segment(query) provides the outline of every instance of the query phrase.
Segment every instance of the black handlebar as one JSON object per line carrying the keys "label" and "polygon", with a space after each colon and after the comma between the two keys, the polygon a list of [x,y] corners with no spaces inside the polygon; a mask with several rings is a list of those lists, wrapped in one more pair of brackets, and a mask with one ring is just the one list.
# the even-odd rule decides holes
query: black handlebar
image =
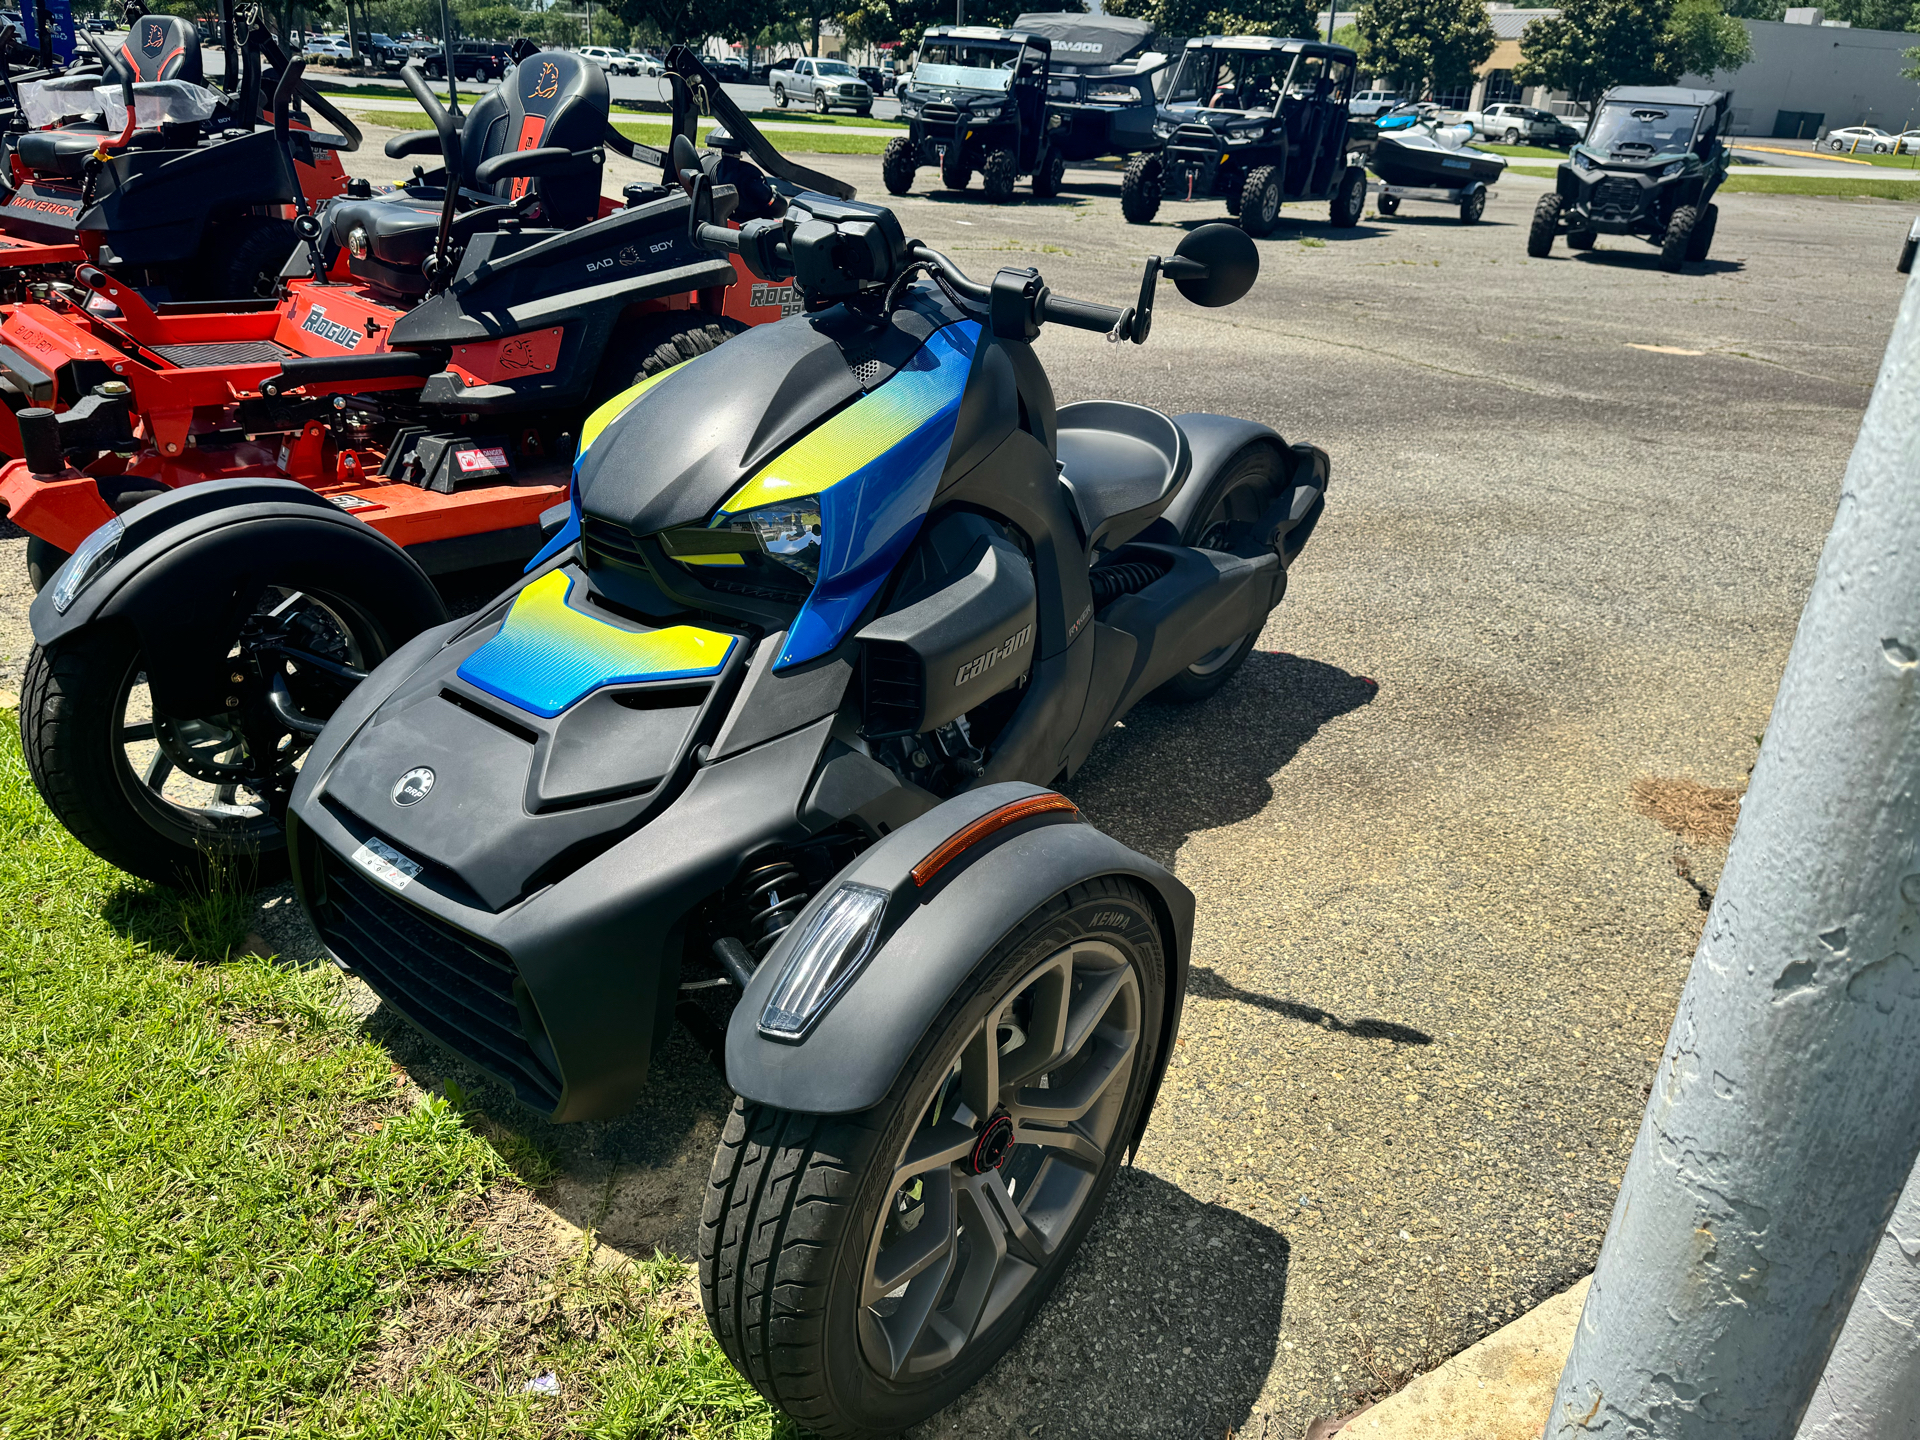
{"label": "black handlebar", "polygon": [[1111,306],[1059,296],[1043,291],[1040,306],[1042,320],[1105,334],[1119,330],[1132,313],[1132,309]]}
{"label": "black handlebar", "polygon": [[411,62],[400,69],[403,81],[428,116],[439,139],[445,172],[443,198],[435,248],[422,267],[431,293],[439,293],[451,278],[450,242],[460,186],[460,132],[453,119],[440,104],[415,63]]}

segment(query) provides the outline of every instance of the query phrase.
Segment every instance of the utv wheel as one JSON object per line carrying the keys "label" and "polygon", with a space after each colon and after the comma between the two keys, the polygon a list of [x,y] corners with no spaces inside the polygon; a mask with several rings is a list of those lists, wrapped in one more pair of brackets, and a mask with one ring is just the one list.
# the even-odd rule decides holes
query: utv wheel
{"label": "utv wheel", "polygon": [[1105,878],[1073,887],[1032,914],[983,960],[975,989],[952,1004],[925,1036],[880,1104],[855,1116],[807,1115],[736,1100],[717,1150],[701,1220],[699,1270],[703,1308],[730,1361],[771,1401],[807,1429],[828,1435],[897,1435],[958,1397],[1004,1354],[1055,1287],[1097,1218],[1146,1099],[1160,1044],[1166,966],[1152,903],[1134,882]]}
{"label": "utv wheel", "polygon": [[249,300],[274,297],[279,293],[281,272],[300,240],[290,220],[248,215],[218,227],[209,226],[197,270],[203,278],[202,298]]}
{"label": "utv wheel", "polygon": [[674,366],[708,353],[748,327],[730,317],[699,314],[690,318],[683,312],[678,316],[668,312],[637,325],[604,357],[589,406],[593,410],[635,385]]}
{"label": "utv wheel", "polygon": [[1463,224],[1474,224],[1479,222],[1484,214],[1486,202],[1486,191],[1476,190],[1461,202],[1459,209],[1459,217]]}
{"label": "utv wheel", "polygon": [[1281,178],[1276,167],[1262,166],[1249,172],[1243,186],[1239,217],[1243,230],[1251,236],[1262,237],[1271,233],[1276,224],[1281,206]]}
{"label": "utv wheel", "polygon": [[1592,250],[1595,246],[1597,239],[1597,232],[1590,230],[1569,231],[1566,237],[1567,244],[1571,250],[1584,251]]}
{"label": "utv wheel", "polygon": [[[1182,544],[1244,556],[1258,555],[1271,548],[1271,538],[1256,533],[1256,524],[1280,496],[1283,482],[1281,458],[1272,445],[1260,441],[1242,448],[1222,469],[1182,530]],[[1196,702],[1215,694],[1241,666],[1259,638],[1260,625],[1247,634],[1204,655],[1153,693],[1158,700]]]}
{"label": "utv wheel", "polygon": [[1017,162],[1012,151],[1001,149],[990,152],[984,159],[981,170],[984,196],[994,203],[1003,203],[1012,199],[1017,175]]}
{"label": "utv wheel", "polygon": [[897,137],[889,140],[883,152],[882,161],[883,182],[889,193],[898,196],[908,194],[917,169],[916,147],[907,137]]}
{"label": "utv wheel", "polygon": [[43,589],[69,557],[69,553],[37,536],[28,536],[25,558],[29,581],[36,594]]}
{"label": "utv wheel", "polygon": [[1129,158],[1123,174],[1121,186],[1121,206],[1124,217],[1129,223],[1146,224],[1154,219],[1162,199],[1164,180],[1164,168],[1160,155],[1142,151]]}
{"label": "utv wheel", "polygon": [[1718,207],[1710,202],[1701,212],[1694,225],[1686,257],[1689,261],[1698,263],[1707,260],[1718,223]]}
{"label": "utv wheel", "polygon": [[1400,205],[1399,197],[1385,194],[1377,197],[1377,210],[1380,215],[1390,217],[1397,213]]}
{"label": "utv wheel", "polygon": [[1059,193],[1065,170],[1065,158],[1059,151],[1050,148],[1043,158],[1040,166],[1031,179],[1033,193],[1039,198],[1052,198]]}
{"label": "utv wheel", "polygon": [[1530,226],[1527,241],[1527,254],[1533,258],[1545,258],[1549,256],[1559,225],[1562,202],[1558,195],[1550,193],[1539,197]]}
{"label": "utv wheel", "polygon": [[1330,202],[1330,224],[1336,228],[1352,228],[1358,225],[1365,209],[1367,190],[1366,174],[1358,167],[1350,167],[1344,174]]}
{"label": "utv wheel", "polygon": [[940,169],[943,187],[960,192],[966,189],[973,173],[971,168],[961,159],[956,150],[950,149],[948,156],[942,160]]}
{"label": "utv wheel", "polygon": [[[254,704],[202,718],[173,718],[154,711],[136,633],[129,626],[108,624],[87,628],[51,651],[33,648],[23,683],[20,726],[28,770],[47,805],[67,829],[92,852],[128,873],[164,884],[207,887],[223,869],[247,885],[272,880],[285,871],[284,836],[271,792],[290,788],[310,738],[267,720]],[[268,586],[255,606],[254,615],[287,623],[304,650],[340,665],[370,671],[388,649],[378,629],[351,601]],[[317,671],[275,661],[298,709],[324,719],[351,688]]]}
{"label": "utv wheel", "polygon": [[1674,211],[1661,241],[1661,267],[1672,273],[1679,273],[1690,256],[1698,214],[1693,206],[1679,206]]}

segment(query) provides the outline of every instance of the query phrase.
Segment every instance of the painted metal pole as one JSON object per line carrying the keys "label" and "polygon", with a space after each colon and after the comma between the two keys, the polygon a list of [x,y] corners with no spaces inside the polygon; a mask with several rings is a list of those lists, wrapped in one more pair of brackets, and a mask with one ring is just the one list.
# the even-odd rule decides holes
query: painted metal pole
{"label": "painted metal pole", "polygon": [[1916,396],[1921,367],[1917,282],[1910,281],[1844,482],[1842,498],[1796,635],[1718,890],[1670,1033],[1546,1430],[1546,1436],[1792,1437],[1915,1160],[1921,1112],[1921,988],[1917,982],[1917,652],[1921,650],[1921,463]]}
{"label": "painted metal pole", "polygon": [[1796,1437],[1806,1441],[1849,1441],[1853,1438],[1890,1441],[1921,1436],[1921,1337],[1917,1333],[1917,1317],[1921,1312],[1921,1169],[1911,1173],[1895,1212],[1885,1229]]}

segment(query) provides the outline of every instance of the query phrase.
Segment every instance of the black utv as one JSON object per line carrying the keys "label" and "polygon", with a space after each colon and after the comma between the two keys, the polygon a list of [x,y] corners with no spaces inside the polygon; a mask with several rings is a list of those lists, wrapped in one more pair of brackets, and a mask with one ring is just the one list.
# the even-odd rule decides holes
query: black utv
{"label": "black utv", "polygon": [[[1018,177],[1030,177],[1034,194],[1047,198],[1058,193],[1066,164],[1157,143],[1153,130],[1156,105],[1150,74],[1128,66],[1073,64],[1054,73],[1053,39],[1027,30],[943,25],[925,32],[915,69],[898,88],[900,117],[909,123],[909,135],[890,141],[883,155],[883,180],[890,194],[907,194],[919,165],[938,165],[946,188],[964,190],[977,169],[989,200],[1009,200]],[[1084,23],[1101,17],[1075,16]]]}
{"label": "black utv", "polygon": [[1662,268],[1672,272],[1707,258],[1719,216],[1712,197],[1729,172],[1730,156],[1723,139],[1731,123],[1731,92],[1665,87],[1615,87],[1600,99],[1586,137],[1557,169],[1555,191],[1540,198],[1528,233],[1527,253],[1536,259],[1549,256],[1556,233],[1565,233],[1570,249],[1592,250],[1599,234],[1633,235],[1660,247]]}
{"label": "black utv", "polygon": [[1122,211],[1133,224],[1152,221],[1163,198],[1186,200],[1218,197],[1250,235],[1263,236],[1273,231],[1283,201],[1329,200],[1330,223],[1343,229],[1359,223],[1367,193],[1365,172],[1349,158],[1348,110],[1357,64],[1355,53],[1345,47],[1310,40],[1218,35],[1189,41],[1164,96],[1157,131],[1165,142],[1162,151],[1134,156],[1123,177]]}

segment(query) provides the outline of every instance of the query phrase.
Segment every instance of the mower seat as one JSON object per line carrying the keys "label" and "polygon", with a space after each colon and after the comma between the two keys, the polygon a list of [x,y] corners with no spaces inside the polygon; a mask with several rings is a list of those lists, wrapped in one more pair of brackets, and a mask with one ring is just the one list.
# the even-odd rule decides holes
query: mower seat
{"label": "mower seat", "polygon": [[[541,51],[525,59],[469,111],[461,130],[459,187],[474,206],[521,200],[532,188],[546,225],[570,230],[598,218],[602,166],[585,159],[561,172],[535,177],[505,178],[488,188],[479,187],[474,174],[481,162],[506,152],[561,146],[576,152],[598,150],[608,123],[610,104],[605,74],[598,65],[567,52]],[[441,205],[400,190],[386,195],[332,205],[328,226],[332,244],[348,249],[351,273],[399,293],[424,294],[427,286],[419,268],[434,247]]]}
{"label": "mower seat", "polygon": [[173,15],[147,14],[134,21],[113,60],[115,66],[127,80],[134,82],[178,80],[204,84],[204,73],[200,38],[194,23]]}
{"label": "mower seat", "polygon": [[22,163],[31,170],[40,174],[80,177],[87,161],[105,134],[103,129],[90,130],[47,130],[26,132],[17,138],[16,149]]}

